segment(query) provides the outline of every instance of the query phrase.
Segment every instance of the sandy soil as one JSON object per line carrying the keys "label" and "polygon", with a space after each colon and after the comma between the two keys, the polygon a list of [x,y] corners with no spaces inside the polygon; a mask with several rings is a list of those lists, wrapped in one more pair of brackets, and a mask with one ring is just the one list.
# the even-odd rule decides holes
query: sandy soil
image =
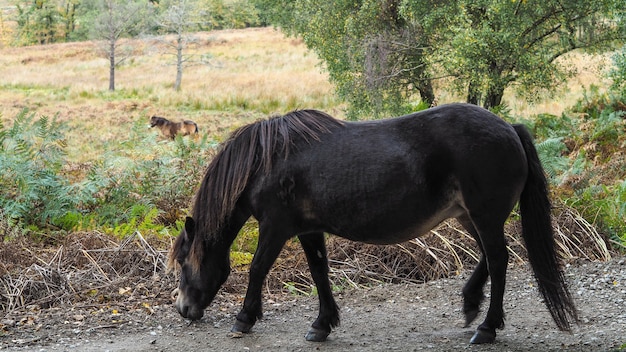
{"label": "sandy soil", "polygon": [[202,321],[191,323],[182,319],[168,300],[128,304],[111,302],[102,305],[78,306],[67,309],[56,308],[41,310],[35,307],[7,315],[0,323],[0,349],[10,351],[381,351],[460,351],[615,351],[626,350],[626,259],[622,257],[606,262],[583,262],[567,266],[566,275],[580,312],[581,324],[570,333],[559,332],[540,300],[532,278],[525,268],[514,268],[509,271],[505,301],[508,325],[498,333],[496,344],[475,346],[467,344],[480,317],[472,328],[463,329],[460,290],[469,273],[424,284],[388,284],[366,289],[350,290],[335,295],[342,312],[342,322],[325,343],[307,343],[303,337],[317,313],[317,297],[265,294],[265,317],[257,323],[252,332],[240,338],[230,338],[228,332],[241,303],[242,295],[220,294],[208,309]]}

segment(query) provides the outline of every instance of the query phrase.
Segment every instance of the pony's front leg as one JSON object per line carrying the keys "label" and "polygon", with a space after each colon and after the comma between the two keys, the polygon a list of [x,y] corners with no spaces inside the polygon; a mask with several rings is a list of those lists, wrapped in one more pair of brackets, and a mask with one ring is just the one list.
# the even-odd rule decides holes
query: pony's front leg
{"label": "pony's front leg", "polygon": [[264,235],[265,231],[261,229],[259,237],[259,243],[251,264],[249,274],[249,282],[242,310],[237,315],[235,324],[231,330],[234,333],[248,333],[258,319],[262,317],[262,286],[269,271],[279,254],[286,241],[284,237],[277,236],[274,234]]}
{"label": "pony's front leg", "polygon": [[318,232],[298,236],[302,247],[306,255],[311,274],[317,288],[320,305],[319,310],[319,314],[306,336],[307,341],[321,342],[326,340],[332,329],[334,327],[339,325],[339,309],[334,299],[328,277],[328,261],[324,238],[324,234]]}

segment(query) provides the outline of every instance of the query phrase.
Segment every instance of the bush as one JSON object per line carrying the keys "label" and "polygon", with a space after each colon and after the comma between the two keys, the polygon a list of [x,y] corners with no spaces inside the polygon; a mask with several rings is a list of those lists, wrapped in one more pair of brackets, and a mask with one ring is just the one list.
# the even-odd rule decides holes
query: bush
{"label": "bush", "polygon": [[60,173],[64,160],[65,152],[64,125],[45,116],[35,120],[35,115],[23,110],[14,120],[12,128],[5,128],[0,121],[0,183],[0,204],[5,218],[12,222],[22,222],[26,225],[35,225],[39,227],[43,227],[54,224],[54,220],[75,208],[80,199],[75,196],[75,187],[65,178]]}
{"label": "bush", "polygon": [[[177,227],[176,222],[181,219],[195,191],[207,164],[217,144],[205,136],[197,141],[191,138],[177,137],[174,142],[157,140],[156,135],[145,131],[145,125],[140,120],[133,126],[129,138],[105,153],[101,160],[94,165],[80,187],[87,194],[96,191],[97,195],[91,203],[85,205],[88,212],[97,218],[98,225],[112,228],[131,222],[142,222],[147,214],[154,214],[152,209],[158,209],[157,216],[151,217],[154,221],[166,226]],[[138,213],[137,209],[146,209]]]}
{"label": "bush", "polygon": [[609,71],[608,75],[613,81],[611,88],[612,91],[615,92],[623,97],[626,96],[626,45],[621,50],[615,53],[612,58],[613,64],[613,68]]}
{"label": "bush", "polygon": [[587,219],[591,219],[602,229],[610,234],[612,239],[623,246],[626,246],[626,215],[626,180],[612,185],[593,185],[585,188],[576,193],[574,197],[567,199],[567,204],[575,208]]}
{"label": "bush", "polygon": [[12,128],[6,128],[0,123],[0,188],[0,205],[2,209],[2,221],[18,224],[23,228],[29,227],[74,230],[101,229],[121,237],[131,234],[137,229],[157,233],[166,232],[167,226],[177,230],[181,226],[177,222],[183,215],[210,158],[217,144],[205,136],[199,140],[178,137],[173,141],[158,141],[155,134],[147,132],[141,120],[133,126],[129,138],[116,145],[111,145],[99,160],[95,160],[84,176],[68,175],[63,168],[66,163],[64,125],[44,116],[37,119],[25,110],[16,117]]}
{"label": "bush", "polygon": [[626,213],[626,158],[623,151],[626,146],[626,111],[621,110],[620,106],[625,106],[621,95],[614,92],[602,93],[598,87],[592,86],[569,112],[564,113],[560,118],[552,115],[539,115],[529,124],[538,141],[537,149],[545,170],[551,182],[556,188],[557,195],[568,205],[573,207],[589,222],[597,226],[601,232],[626,247],[626,224],[624,220]]}
{"label": "bush", "polygon": [[235,29],[259,26],[261,23],[257,9],[248,1],[244,0],[206,0],[202,2],[205,9],[203,19],[204,22],[202,26],[205,29]]}

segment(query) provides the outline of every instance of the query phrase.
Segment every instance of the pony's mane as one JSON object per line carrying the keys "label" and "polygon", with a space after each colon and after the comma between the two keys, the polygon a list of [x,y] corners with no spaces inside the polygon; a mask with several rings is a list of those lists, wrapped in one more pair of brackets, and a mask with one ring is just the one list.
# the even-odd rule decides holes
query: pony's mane
{"label": "pony's mane", "polygon": [[208,166],[196,196],[192,214],[195,221],[195,236],[190,255],[195,257],[195,262],[202,258],[203,245],[204,241],[213,241],[221,228],[227,221],[251,176],[258,172],[270,172],[275,158],[287,158],[298,142],[308,143],[319,139],[320,134],[329,133],[344,123],[325,113],[315,110],[297,110],[282,116],[276,116],[247,125],[235,130],[222,145],[220,150]]}

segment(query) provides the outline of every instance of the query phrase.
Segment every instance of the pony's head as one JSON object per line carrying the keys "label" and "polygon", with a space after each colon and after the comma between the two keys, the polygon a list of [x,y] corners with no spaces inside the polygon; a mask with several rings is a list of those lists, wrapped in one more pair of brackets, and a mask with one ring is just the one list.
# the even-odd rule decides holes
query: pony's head
{"label": "pony's head", "polygon": [[208,241],[200,234],[196,233],[196,224],[192,217],[187,217],[184,227],[174,244],[170,256],[170,266],[177,264],[180,269],[180,278],[176,303],[177,310],[183,317],[193,320],[198,320],[203,316],[204,310],[211,303],[219,289],[229,276],[230,270],[228,251],[218,250],[219,246],[214,242]]}
{"label": "pony's head", "polygon": [[150,120],[150,127],[152,127],[164,125],[169,121],[165,119],[165,118],[157,116],[152,116]]}

